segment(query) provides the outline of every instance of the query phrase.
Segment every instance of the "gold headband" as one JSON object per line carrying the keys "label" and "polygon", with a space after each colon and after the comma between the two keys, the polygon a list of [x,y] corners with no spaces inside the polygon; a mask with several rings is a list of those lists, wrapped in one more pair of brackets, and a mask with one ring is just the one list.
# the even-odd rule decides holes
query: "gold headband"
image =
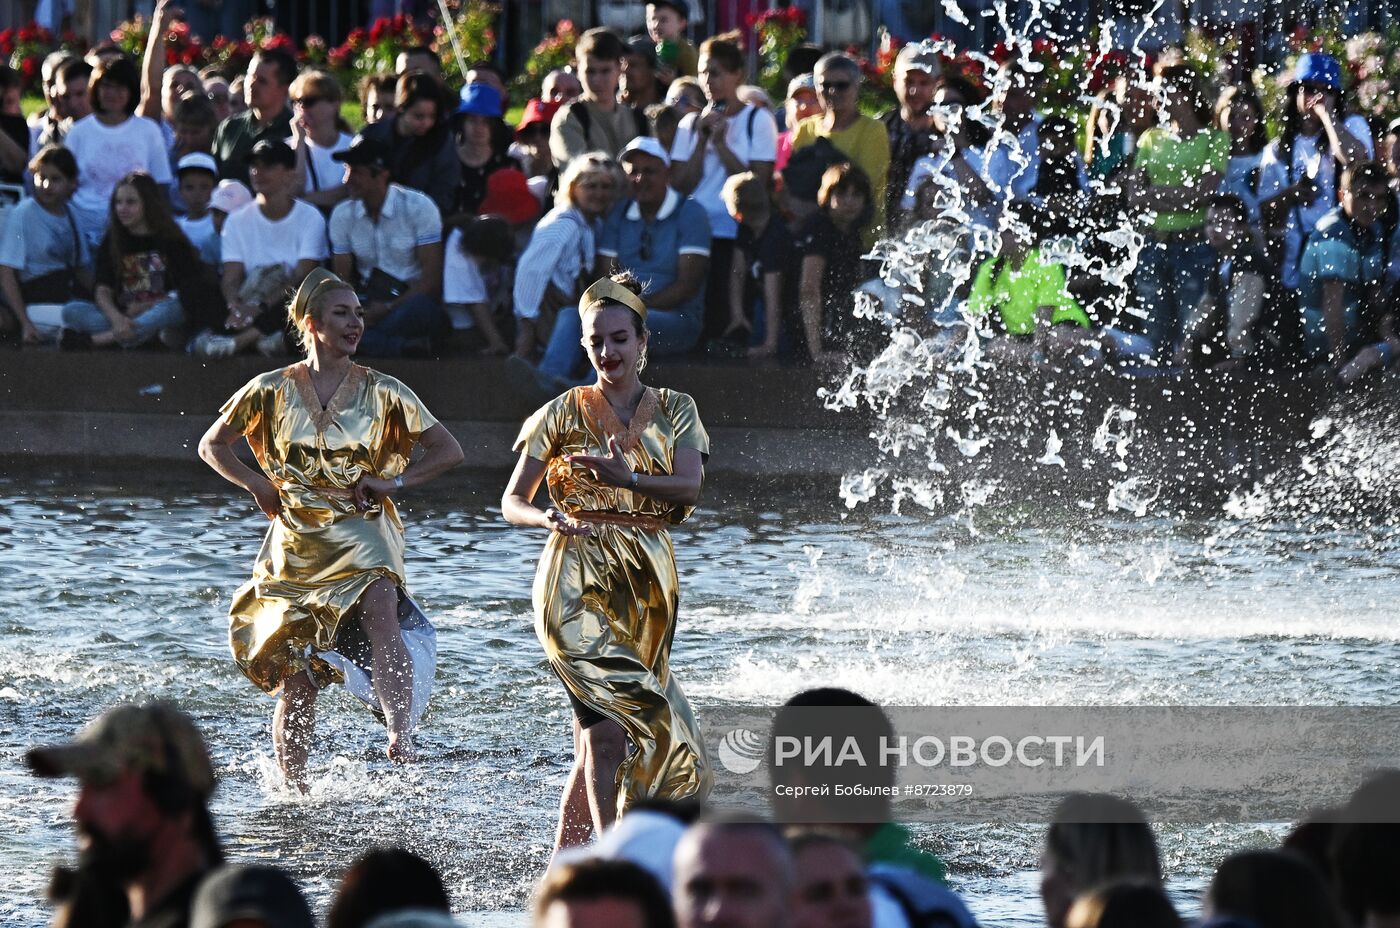
{"label": "gold headband", "polygon": [[647,318],[647,307],[641,298],[626,287],[607,276],[596,281],[585,290],[578,303],[580,315],[595,304],[604,301],[614,301],[622,304],[637,314],[644,324]]}
{"label": "gold headband", "polygon": [[298,324],[309,315],[309,309],[315,299],[329,290],[344,288],[349,289],[349,285],[335,274],[322,268],[315,268],[307,275],[298,288],[289,308],[292,322]]}

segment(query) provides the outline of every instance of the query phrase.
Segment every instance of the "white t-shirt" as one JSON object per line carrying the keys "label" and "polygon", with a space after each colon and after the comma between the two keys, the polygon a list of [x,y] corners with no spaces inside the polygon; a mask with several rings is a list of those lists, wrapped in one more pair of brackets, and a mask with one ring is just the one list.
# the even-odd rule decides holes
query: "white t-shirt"
{"label": "white t-shirt", "polygon": [[[726,142],[732,153],[746,166],[756,162],[775,162],[778,132],[774,118],[766,111],[746,105],[728,120]],[[723,187],[729,176],[721,159],[707,143],[701,179],[690,196],[705,209],[710,220],[713,238],[732,239],[737,236],[737,222],[728,214],[721,197]],[[695,149],[696,140],[695,127],[699,114],[693,112],[680,121],[670,154],[672,162],[688,160]]]}
{"label": "white t-shirt", "polygon": [[324,261],[328,256],[326,222],[319,210],[305,201],[295,200],[291,211],[279,221],[273,222],[266,217],[258,204],[254,203],[226,217],[222,237],[222,261],[241,263],[248,273],[264,267],[280,264],[290,274],[300,260]]}
{"label": "white t-shirt", "polygon": [[88,213],[107,213],[112,192],[118,182],[128,173],[139,170],[150,174],[157,183],[168,184],[172,181],[168,152],[159,126],[153,121],[144,117],[132,116],[118,126],[106,126],[93,114],[75,122],[65,137],[63,144],[73,152],[79,168],[79,183],[72,200],[74,207]]}
{"label": "white t-shirt", "polygon": [[474,259],[463,251],[461,244],[462,235],[460,229],[453,229],[446,242],[444,260],[443,299],[454,330],[466,330],[475,327],[475,320],[467,306],[472,304],[489,302],[489,295],[484,281]]}
{"label": "white t-shirt", "polygon": [[[1258,198],[1262,203],[1310,174],[1319,190],[1312,203],[1289,209],[1286,216],[1284,257],[1281,278],[1286,288],[1295,289],[1299,286],[1298,267],[1305,232],[1310,233],[1320,219],[1338,205],[1337,183],[1341,173],[1323,133],[1312,136],[1296,136],[1293,143],[1291,164],[1285,165],[1282,160],[1281,140],[1275,139],[1264,151],[1259,170]],[[1364,117],[1352,114],[1344,120],[1345,128],[1364,146],[1368,158],[1374,157],[1374,146],[1369,127]]]}
{"label": "white t-shirt", "polygon": [[350,134],[341,133],[335,143],[328,147],[319,146],[314,140],[307,138],[308,154],[306,188],[307,192],[339,189],[343,186],[345,165],[333,160],[333,155],[348,148],[353,138]]}
{"label": "white t-shirt", "polygon": [[197,251],[203,253],[208,240],[216,236],[212,212],[206,212],[205,216],[199,219],[191,219],[186,215],[175,217],[176,223],[185,233]]}

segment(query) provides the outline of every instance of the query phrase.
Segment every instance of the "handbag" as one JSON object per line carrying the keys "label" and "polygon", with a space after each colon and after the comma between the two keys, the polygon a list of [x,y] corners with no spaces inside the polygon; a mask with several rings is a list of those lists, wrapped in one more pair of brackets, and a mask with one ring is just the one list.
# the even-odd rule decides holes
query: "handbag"
{"label": "handbag", "polygon": [[390,275],[378,268],[374,268],[371,272],[365,283],[365,296],[368,300],[378,302],[391,302],[409,290],[409,284]]}
{"label": "handbag", "polygon": [[65,268],[38,275],[20,283],[21,294],[26,304],[61,304],[87,295],[79,292],[77,277],[77,271],[80,258],[80,248],[77,229],[70,209],[64,209],[69,223],[72,240],[72,253],[73,263]]}

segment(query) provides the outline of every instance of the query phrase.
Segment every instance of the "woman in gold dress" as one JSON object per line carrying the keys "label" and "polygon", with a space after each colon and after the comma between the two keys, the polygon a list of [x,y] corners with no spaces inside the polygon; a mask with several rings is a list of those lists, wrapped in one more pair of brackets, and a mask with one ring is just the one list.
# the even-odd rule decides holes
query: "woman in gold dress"
{"label": "woman in gold dress", "polygon": [[[396,379],[351,362],[364,328],[362,309],[353,288],[332,273],[316,269],[302,283],[288,310],[308,355],[304,361],[255,377],[229,400],[200,443],[200,456],[223,477],[250,492],[271,523],[251,577],[236,593],[230,612],[230,644],[237,664],[253,683],[278,697],[273,720],[274,747],[281,770],[293,785],[301,782],[314,729],[317,689],[342,675],[317,652],[333,652],[343,633],[362,633],[369,643],[372,686],[385,718],[390,759],[412,759],[413,666],[399,626],[400,600],[405,599],[403,527],[392,498],[400,491],[423,484],[462,461],[461,447],[410,390]],[[238,460],[231,445],[246,436],[262,473]],[[409,462],[415,444],[424,448],[420,460]]]}
{"label": "woman in gold dress", "polygon": [[[689,705],[668,666],[680,595],[669,526],[687,519],[699,497],[709,442],[691,396],[643,385],[638,377],[646,359],[646,308],[634,277],[618,275],[594,282],[579,301],[584,347],[598,375],[597,384],[574,388],[548,403],[527,420],[514,447],[521,454],[501,504],[506,521],[551,531],[533,583],[536,632],[573,705],[575,761],[562,796],[556,849],[581,844],[611,823],[631,802],[645,798],[705,798],[712,778],[702,737]],[[532,503],[540,484],[546,478],[553,506],[543,511]]]}

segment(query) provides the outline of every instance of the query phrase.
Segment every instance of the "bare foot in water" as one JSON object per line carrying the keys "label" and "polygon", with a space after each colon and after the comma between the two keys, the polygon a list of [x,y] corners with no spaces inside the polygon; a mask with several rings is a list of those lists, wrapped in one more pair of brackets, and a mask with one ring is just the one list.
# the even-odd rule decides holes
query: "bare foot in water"
{"label": "bare foot in water", "polygon": [[417,759],[417,752],[411,735],[407,733],[390,733],[387,754],[390,760],[399,764],[411,763]]}

